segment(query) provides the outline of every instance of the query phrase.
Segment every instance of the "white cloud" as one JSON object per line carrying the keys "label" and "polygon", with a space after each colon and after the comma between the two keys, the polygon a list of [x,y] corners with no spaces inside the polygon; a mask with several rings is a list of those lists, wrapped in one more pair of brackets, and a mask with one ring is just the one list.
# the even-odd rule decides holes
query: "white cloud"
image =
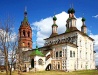
{"label": "white cloud", "polygon": [[[37,41],[39,46],[43,46],[44,44],[44,40],[42,39],[48,38],[51,34],[52,28],[51,27],[53,23],[53,22],[52,18],[54,17],[47,17],[49,18],[42,19],[39,21],[33,23],[32,25],[34,26],[33,29],[37,29]],[[65,12],[64,11],[60,13],[55,15],[57,18],[56,24],[58,25],[58,33],[60,34],[65,32],[66,28],[65,24],[66,26],[66,20],[68,19],[69,15]],[[80,18],[76,18],[77,20],[76,25],[79,30],[81,30],[81,24],[82,26],[81,18],[80,16]]]}
{"label": "white cloud", "polygon": [[[9,42],[14,42],[17,39],[17,34],[15,32],[12,32],[9,34],[9,33],[7,33],[4,30],[0,29],[0,37],[2,37],[5,38],[7,41],[9,41]],[[6,38],[5,37],[6,37]]]}
{"label": "white cloud", "polygon": [[91,17],[98,18],[98,15],[96,15],[94,16]]}
{"label": "white cloud", "polygon": [[91,34],[90,37],[91,37],[95,40],[94,43],[95,41],[94,50],[97,51],[98,51],[98,35],[95,35]]}

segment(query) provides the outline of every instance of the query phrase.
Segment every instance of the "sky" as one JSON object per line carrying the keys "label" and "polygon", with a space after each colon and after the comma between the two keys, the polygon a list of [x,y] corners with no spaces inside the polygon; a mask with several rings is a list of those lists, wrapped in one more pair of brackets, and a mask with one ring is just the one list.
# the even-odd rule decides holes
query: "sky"
{"label": "sky", "polygon": [[0,20],[4,20],[5,18],[8,14],[12,17],[13,17],[15,22],[14,25],[14,34],[17,34],[18,32],[19,27],[21,23],[22,20],[23,22],[24,15],[24,11],[25,7],[27,8],[28,18],[28,20],[31,26],[33,31],[33,36],[32,34],[33,40],[33,48],[35,48],[36,42],[37,41],[39,47],[43,46],[44,44],[44,40],[42,40],[50,36],[51,32],[51,27],[53,23],[53,21],[52,19],[54,15],[57,17],[57,21],[56,22],[58,26],[58,32],[59,34],[64,33],[66,29],[65,24],[66,26],[66,21],[68,17],[68,12],[67,14],[68,9],[72,6],[75,10],[75,17],[77,18],[77,22],[76,25],[79,30],[80,30],[82,24],[81,19],[83,17],[85,17],[86,21],[86,25],[88,29],[87,33],[88,33],[89,36],[95,39],[94,43],[95,41],[94,49],[96,52],[96,64],[98,64],[98,25],[97,27],[98,23],[98,0],[0,0]]}

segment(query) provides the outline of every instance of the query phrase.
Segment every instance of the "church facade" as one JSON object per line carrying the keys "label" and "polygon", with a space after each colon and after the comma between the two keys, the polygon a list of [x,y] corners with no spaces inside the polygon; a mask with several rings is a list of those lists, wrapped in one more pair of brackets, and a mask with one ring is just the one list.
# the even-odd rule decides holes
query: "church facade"
{"label": "church facade", "polygon": [[55,15],[53,18],[52,32],[49,38],[44,39],[45,41],[45,43],[43,47],[38,48],[38,45],[35,50],[34,48],[33,50],[32,46],[33,42],[32,41],[32,30],[28,21],[27,17],[27,13],[25,10],[24,15],[24,19],[21,24],[19,30],[19,44],[18,42],[19,47],[19,51],[21,51],[21,59],[22,63],[21,66],[24,67],[28,72],[28,68],[34,70],[38,71],[47,70],[60,70],[67,71],[82,70],[95,69],[95,62],[94,43],[94,39],[87,35],[87,28],[85,22],[85,18],[83,17],[81,21],[82,22],[81,31],[77,29],[76,24],[76,19],[74,15],[75,14],[75,10],[72,8],[71,7],[68,11],[69,17],[66,22],[66,29],[64,33],[60,34],[59,35],[57,31],[58,27],[58,24],[57,26],[56,21],[57,19]]}

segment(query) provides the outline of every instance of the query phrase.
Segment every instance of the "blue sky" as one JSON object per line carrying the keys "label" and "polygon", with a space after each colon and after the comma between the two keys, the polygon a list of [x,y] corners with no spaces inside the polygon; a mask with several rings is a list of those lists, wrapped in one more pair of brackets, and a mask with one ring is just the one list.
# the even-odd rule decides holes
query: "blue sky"
{"label": "blue sky", "polygon": [[[97,11],[98,7],[98,0],[93,0],[95,1],[91,0],[90,1],[88,0],[0,0],[0,18],[2,18],[6,16],[6,14],[8,14],[14,17],[15,19],[15,28],[18,29],[21,21],[23,20],[23,14],[25,5],[27,8],[28,14],[28,18],[30,23],[37,21],[43,18],[50,17],[48,16],[53,16],[55,11],[55,14],[61,13],[63,11],[67,11],[71,4],[73,4],[73,6],[76,11],[75,15],[78,17],[79,17],[83,16],[83,12],[84,14],[85,19],[86,17],[86,23],[88,27],[92,30],[93,34],[97,34],[98,31],[97,31],[97,27],[96,27],[98,23],[98,18],[94,18],[91,16],[94,16],[98,14],[98,9]],[[95,29],[96,31],[94,31]]]}
{"label": "blue sky", "polygon": [[[80,20],[83,15],[86,19],[86,24],[88,28],[88,34],[95,39],[95,49],[97,53],[97,56],[96,57],[98,58],[98,29],[98,0],[0,0],[0,19],[4,19],[7,15],[8,14],[13,17],[14,17],[15,22],[14,29],[15,27],[15,32],[18,33],[18,30],[22,20],[23,20],[24,16],[24,9],[26,5],[27,9],[28,15],[29,24],[30,22],[32,29],[33,27],[33,42],[34,42],[33,46],[35,49],[35,44],[36,40],[39,41],[39,45],[43,46],[42,45],[41,43],[43,43],[42,39],[46,38],[47,37],[49,37],[50,33],[50,31],[46,33],[44,32],[46,31],[40,31],[41,29],[41,27],[46,27],[46,28],[50,26],[47,25],[51,24],[50,27],[51,27],[52,23],[51,25],[52,22],[50,22],[52,17],[54,16],[54,12],[58,19],[58,22],[56,22],[60,25],[64,25],[62,24],[60,24],[59,21],[62,22],[66,23],[66,18],[64,18],[63,13],[65,16],[67,11],[70,7],[70,5],[73,5],[73,9],[74,8],[76,12],[75,15],[77,18],[77,20]],[[45,36],[42,38],[38,38],[41,37],[42,37],[43,34]],[[59,31],[59,33],[61,33],[64,31]],[[60,17],[60,21],[59,19]],[[61,28],[63,28],[62,26]],[[79,22],[80,24],[80,21]],[[43,25],[44,24],[46,25]]]}

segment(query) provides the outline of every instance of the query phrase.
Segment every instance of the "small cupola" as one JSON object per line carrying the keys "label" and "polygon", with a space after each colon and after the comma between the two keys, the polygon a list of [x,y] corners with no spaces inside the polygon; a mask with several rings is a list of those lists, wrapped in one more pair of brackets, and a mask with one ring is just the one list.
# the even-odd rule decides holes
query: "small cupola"
{"label": "small cupola", "polygon": [[75,11],[74,8],[69,8],[68,10],[69,18],[75,17],[74,16]]}
{"label": "small cupola", "polygon": [[58,35],[57,29],[58,27],[56,23],[57,18],[56,17],[55,15],[53,18],[53,20],[52,31],[52,35],[51,33],[50,37]]}
{"label": "small cupola", "polygon": [[82,20],[80,21],[82,21],[81,32],[85,33],[86,35],[87,31],[87,28],[85,24],[86,19],[83,17],[82,16]]}

